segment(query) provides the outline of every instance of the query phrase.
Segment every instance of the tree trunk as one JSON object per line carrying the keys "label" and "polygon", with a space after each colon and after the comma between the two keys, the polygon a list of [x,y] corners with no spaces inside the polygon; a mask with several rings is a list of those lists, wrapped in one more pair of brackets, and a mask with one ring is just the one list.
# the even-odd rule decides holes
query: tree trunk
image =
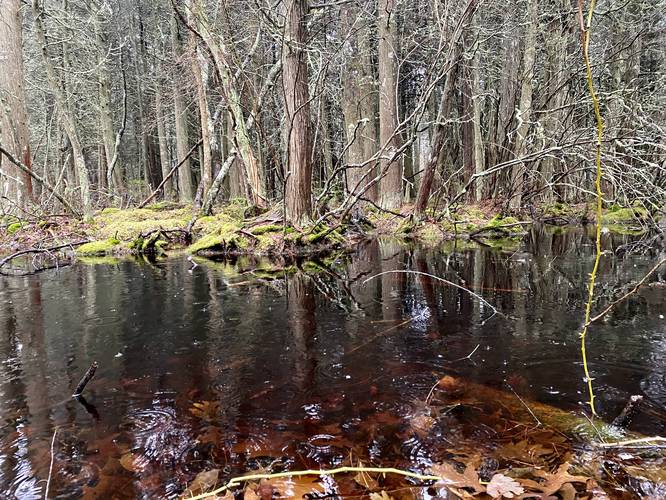
{"label": "tree trunk", "polygon": [[[523,58],[523,67],[520,98],[516,118],[518,122],[514,151],[515,158],[519,158],[525,155],[527,151],[526,137],[529,131],[532,107],[533,81],[536,50],[536,37],[538,20],[537,13],[537,0],[527,0],[527,23],[525,43]],[[517,209],[521,207],[525,186],[526,167],[522,163],[512,169],[511,176],[511,196],[508,204],[511,209]]]}
{"label": "tree trunk", "polygon": [[[159,80],[156,84],[155,101],[157,127],[160,158],[160,163],[162,174],[162,178],[165,179],[171,169],[171,164],[168,144],[166,116],[163,109],[162,101],[163,97],[161,87]],[[165,200],[174,200],[174,192],[173,183],[170,178],[164,186],[163,191]]]}
{"label": "tree trunk", "polygon": [[115,151],[115,138],[113,122],[113,114],[111,108],[111,80],[108,62],[108,48],[104,34],[102,32],[102,27],[103,19],[98,18],[95,24],[98,55],[98,78],[99,100],[99,113],[102,143],[104,154],[104,168],[100,169],[98,181],[101,187],[106,187],[117,191],[121,186],[121,166],[116,163],[114,170],[112,174],[113,186],[107,186],[107,170],[112,164]]}
{"label": "tree trunk", "polygon": [[[0,54],[4,55],[3,68],[0,72],[0,137],[5,147],[31,169],[31,154],[25,91],[23,83],[25,80],[22,47],[22,15],[19,0],[0,0]],[[9,194],[15,195],[19,205],[25,205],[33,199],[32,178],[26,173],[10,167],[9,171],[20,183],[9,180],[10,186]]]}
{"label": "tree trunk", "polygon": [[286,184],[284,196],[286,217],[289,222],[298,227],[308,222],[311,218],[312,205],[311,200],[312,166],[310,160],[310,149],[311,145],[310,130],[308,79],[308,71],[304,47],[307,43],[306,28],[307,0],[287,0],[286,7],[285,29],[283,39],[283,86],[288,132]]}
{"label": "tree trunk", "polygon": [[201,131],[203,153],[201,160],[201,177],[203,185],[203,193],[207,193],[213,181],[212,162],[212,142],[214,135],[213,124],[208,106],[207,86],[208,82],[208,62],[202,53],[200,48],[197,44],[195,52],[195,57],[192,63],[192,71],[195,79],[197,92]]}
{"label": "tree trunk", "polygon": [[[471,80],[470,85],[472,105],[473,146],[473,152],[474,174],[480,174],[485,168],[485,161],[483,137],[481,127],[482,99],[479,72],[480,59],[478,49],[472,60],[470,71]],[[484,196],[484,177],[479,177],[475,182],[475,198],[477,202],[482,200]]]}
{"label": "tree trunk", "polygon": [[[369,42],[368,26],[359,29],[356,25],[360,9],[353,4],[347,4],[341,7],[341,28],[345,35],[353,29],[359,31],[349,35],[348,45],[344,50],[350,55],[342,79],[343,91],[341,104],[348,146],[345,159],[348,164],[361,164],[376,152],[376,130],[375,111],[376,105],[375,88]],[[346,192],[351,195],[363,192],[368,184],[376,177],[376,165],[373,163],[362,168],[352,167],[345,170],[346,182]],[[377,188],[375,184],[365,192],[364,197],[376,203]]]}
{"label": "tree trunk", "polygon": [[379,203],[382,208],[392,210],[400,209],[402,202],[402,160],[398,158],[391,158],[400,145],[400,139],[396,131],[398,124],[398,106],[396,94],[397,84],[397,49],[395,0],[378,0],[378,19],[377,23],[378,41],[379,110],[380,138],[381,147],[385,149],[380,163],[381,172],[386,174],[381,181]]}
{"label": "tree trunk", "polygon": [[[175,127],[177,159],[179,163],[187,154],[189,150],[189,139],[187,117],[187,110],[183,95],[184,83],[176,65],[174,73],[174,83],[173,94],[175,121]],[[189,203],[193,202],[194,196],[194,188],[192,178],[191,162],[188,158],[178,169],[179,193],[179,201]],[[174,56],[179,59],[181,51],[180,46],[181,45],[176,18],[172,16],[171,25],[171,31]]]}
{"label": "tree trunk", "polygon": [[50,89],[54,96],[65,132],[71,145],[74,165],[80,188],[84,219],[92,219],[92,205],[90,193],[89,173],[81,143],[79,138],[77,126],[73,110],[69,107],[67,99],[58,79],[52,62],[48,54],[45,28],[43,21],[44,12],[39,6],[38,0],[33,0],[32,9],[35,20],[35,29],[38,43],[41,51]]}

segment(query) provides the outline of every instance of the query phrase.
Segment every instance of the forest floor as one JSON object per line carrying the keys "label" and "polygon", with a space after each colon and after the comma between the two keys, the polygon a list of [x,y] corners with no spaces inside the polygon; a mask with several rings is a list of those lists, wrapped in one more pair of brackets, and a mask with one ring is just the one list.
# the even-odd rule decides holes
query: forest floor
{"label": "forest floor", "polygon": [[[435,245],[443,241],[457,238],[471,240],[486,246],[499,247],[515,246],[533,222],[538,222],[560,226],[585,224],[594,220],[594,207],[590,204],[571,205],[557,204],[539,207],[528,214],[503,215],[493,204],[460,206],[454,211],[431,213],[417,219],[408,205],[399,213],[381,212],[372,208],[354,212],[351,217],[342,221],[332,218],[300,228],[285,225],[280,206],[265,211],[232,202],[219,207],[214,215],[194,218],[192,207],[168,202],[162,202],[143,208],[108,208],[98,211],[91,221],[85,222],[61,215],[27,218],[5,217],[0,230],[0,256],[33,248],[61,250],[71,246],[79,257],[99,257],[129,254],[162,255],[168,250],[183,250],[193,255],[245,254],[291,256],[320,254],[335,250],[350,248],[366,238],[387,235],[426,245]],[[612,207],[605,210],[602,223],[604,230],[639,235],[647,232],[656,222],[643,207]]]}

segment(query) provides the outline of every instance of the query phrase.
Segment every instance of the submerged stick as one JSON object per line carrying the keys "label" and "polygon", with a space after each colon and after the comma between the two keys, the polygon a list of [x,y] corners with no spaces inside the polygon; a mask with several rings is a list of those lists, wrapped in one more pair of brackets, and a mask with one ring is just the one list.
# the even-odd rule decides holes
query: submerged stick
{"label": "submerged stick", "polygon": [[51,442],[50,451],[50,460],[49,471],[46,484],[44,498],[46,500],[48,496],[53,469],[54,461],[54,448],[56,436],[58,428],[56,427],[54,430]]}
{"label": "submerged stick", "polygon": [[372,276],[363,281],[364,284],[380,276],[393,273],[412,274],[425,276],[444,283],[448,285],[459,289],[467,293],[476,298],[481,302],[488,306],[493,312],[493,316],[497,314],[501,315],[501,313],[491,304],[480,295],[458,284],[437,276],[423,272],[411,270],[391,270],[389,271],[382,272]]}
{"label": "submerged stick", "polygon": [[79,397],[83,391],[92,378],[94,377],[98,364],[95,360],[86,372],[74,391],[73,397]]}
{"label": "submerged stick", "polygon": [[612,421],[612,425],[624,428],[628,426],[644,399],[642,395],[632,395],[629,400],[619,415]]}

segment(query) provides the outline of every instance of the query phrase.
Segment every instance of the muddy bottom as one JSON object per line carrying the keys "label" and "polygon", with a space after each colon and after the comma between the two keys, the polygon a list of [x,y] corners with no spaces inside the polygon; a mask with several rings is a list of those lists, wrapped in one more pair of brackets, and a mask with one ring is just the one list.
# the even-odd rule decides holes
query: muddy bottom
{"label": "muddy bottom", "polygon": [[[254,496],[362,496],[383,491],[392,498],[427,498],[454,493],[483,494],[495,474],[506,474],[535,494],[572,498],[606,494],[613,498],[664,497],[663,456],[639,449],[603,450],[585,444],[592,436],[574,429],[565,433],[516,412],[496,398],[465,385],[478,383],[524,403],[541,402],[582,417],[588,399],[580,360],[578,335],[582,321],[586,282],[593,260],[593,245],[583,231],[551,231],[535,227],[518,247],[490,248],[459,242],[433,249],[408,248],[393,241],[370,241],[352,255],[329,262],[270,263],[249,258],[220,262],[175,258],[156,263],[112,260],[75,265],[30,276],[0,279],[0,418],[0,497],[43,498],[48,484],[48,498],[173,498],[206,490],[247,472],[330,468],[353,465],[392,467],[449,478],[448,486],[395,476],[345,474],[322,481],[312,477],[252,486]],[[629,429],[647,435],[666,434],[666,295],[663,270],[638,294],[623,303],[590,331],[589,353],[599,415],[611,421],[634,393],[645,398]],[[642,278],[655,262],[654,257],[605,255],[602,260],[596,310],[626,290],[626,284]],[[72,390],[93,360],[100,366],[82,401],[71,399]],[[469,288],[475,295],[420,274],[394,273],[400,269],[433,274]],[[606,235],[605,248],[613,248],[629,240]]]}

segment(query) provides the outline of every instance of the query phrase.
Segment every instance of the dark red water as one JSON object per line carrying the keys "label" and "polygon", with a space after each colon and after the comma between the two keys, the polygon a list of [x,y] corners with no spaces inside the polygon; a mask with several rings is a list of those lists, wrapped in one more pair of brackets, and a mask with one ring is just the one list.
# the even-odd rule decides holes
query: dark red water
{"label": "dark red water", "polygon": [[[126,261],[76,265],[27,277],[0,279],[0,497],[43,498],[53,455],[49,497],[126,498],[177,497],[198,472],[218,467],[226,476],[271,465],[272,469],[336,466],[353,456],[373,464],[424,466],[441,457],[442,449],[406,431],[406,419],[416,414],[436,380],[448,373],[570,410],[584,410],[586,397],[578,346],[586,282],[593,261],[592,244],[582,231],[556,232],[534,229],[517,249],[502,250],[450,243],[434,250],[409,248],[390,241],[372,241],[347,258],[319,264],[300,262],[297,273],[267,272],[268,263],[246,258],[224,263],[202,262],[194,270],[184,257],[154,263]],[[666,432],[666,292],[657,283],[625,302],[590,330],[589,351],[600,415],[612,420],[633,393],[647,398],[631,428],[650,435]],[[603,257],[600,273],[597,310],[655,264],[654,256]],[[496,315],[488,305],[466,292],[421,275],[387,274],[368,280],[381,272],[409,269],[432,274],[470,288],[502,313]],[[100,366],[81,403],[69,395],[93,360]],[[469,441],[484,439],[484,423],[466,415],[457,435]],[[437,440],[452,440],[453,427],[438,430]],[[614,248],[625,240],[606,236],[605,247]],[[666,269],[649,281],[662,283]]]}

